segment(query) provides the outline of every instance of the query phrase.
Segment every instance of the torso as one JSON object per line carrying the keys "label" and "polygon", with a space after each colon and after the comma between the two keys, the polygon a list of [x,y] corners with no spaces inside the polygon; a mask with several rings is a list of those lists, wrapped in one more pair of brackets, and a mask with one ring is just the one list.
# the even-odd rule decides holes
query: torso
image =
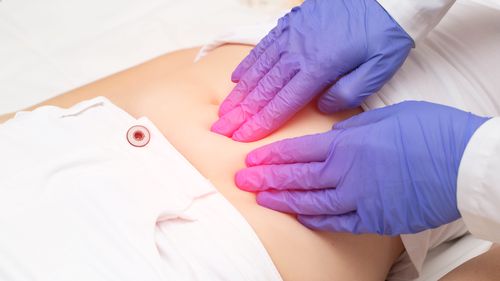
{"label": "torso", "polygon": [[44,103],[66,107],[70,106],[79,101],[100,95],[105,96],[135,117],[145,116],[152,120],[167,138],[237,209],[241,213],[256,232],[282,276],[286,280],[380,280],[384,279],[390,267],[403,249],[399,238],[383,237],[371,235],[356,236],[348,234],[332,234],[315,232],[304,227],[293,216],[280,213],[256,205],[254,194],[241,191],[234,185],[233,178],[235,172],[244,167],[244,156],[252,149],[267,143],[284,138],[329,130],[334,122],[360,112],[358,109],[330,116],[319,114],[312,105],[308,107],[282,129],[264,140],[253,143],[239,143],[209,131],[210,125],[216,120],[218,106],[233,85],[229,79],[231,71],[249,50],[249,47],[232,45],[219,48],[196,64],[191,63],[197,50],[187,50],[164,56],[73,91]]}

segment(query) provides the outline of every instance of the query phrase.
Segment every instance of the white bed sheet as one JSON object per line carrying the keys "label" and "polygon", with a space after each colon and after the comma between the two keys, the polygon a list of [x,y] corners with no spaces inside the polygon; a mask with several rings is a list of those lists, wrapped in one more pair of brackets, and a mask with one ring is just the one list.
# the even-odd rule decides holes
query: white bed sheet
{"label": "white bed sheet", "polygon": [[202,45],[233,24],[253,24],[268,19],[285,0],[267,1],[229,0],[108,0],[104,1],[94,0],[0,0],[0,113],[14,111],[127,68],[167,52],[179,49]]}
{"label": "white bed sheet", "polygon": [[[108,0],[104,1],[94,0],[79,1],[75,0],[0,0],[0,114],[18,110],[148,60],[164,53],[179,49],[202,45],[209,42],[234,24],[254,24],[268,21],[280,12],[286,0],[181,0]],[[443,244],[438,251],[432,251],[424,266],[423,274],[418,280],[434,280],[465,260],[487,250],[491,243],[467,236],[455,244]],[[494,6],[500,5],[492,0],[480,0]]]}

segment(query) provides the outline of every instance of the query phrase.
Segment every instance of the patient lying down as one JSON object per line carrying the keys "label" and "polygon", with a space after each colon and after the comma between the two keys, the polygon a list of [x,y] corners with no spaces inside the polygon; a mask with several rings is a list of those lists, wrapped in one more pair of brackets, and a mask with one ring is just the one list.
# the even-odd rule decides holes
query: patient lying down
{"label": "patient lying down", "polygon": [[[154,241],[162,261],[158,267],[166,277],[173,271],[182,272],[183,276],[208,276],[210,270],[220,271],[218,276],[225,276],[221,268],[213,269],[210,260],[205,265],[202,258],[196,259],[196,266],[188,262],[189,268],[179,269],[180,264],[176,258],[166,254],[173,252],[183,255],[196,255],[191,251],[176,249],[186,247],[187,235],[198,229],[189,227],[190,222],[198,220],[206,224],[207,233],[206,238],[213,240],[212,244],[229,244],[230,240],[218,241],[208,226],[217,224],[217,216],[231,221],[227,224],[242,225],[236,228],[226,227],[221,235],[229,237],[248,237],[240,241],[250,241],[254,231],[258,238],[256,245],[230,245],[224,250],[211,252],[210,257],[215,261],[224,261],[230,248],[249,249],[263,246],[268,254],[254,255],[250,249],[228,259],[258,265],[254,259],[264,259],[259,264],[269,263],[269,268],[276,268],[279,275],[264,275],[269,278],[289,280],[385,280],[393,266],[405,249],[400,237],[390,237],[316,232],[306,228],[296,221],[293,216],[276,212],[256,205],[254,194],[242,192],[233,183],[233,174],[244,166],[244,155],[254,148],[280,139],[328,130],[334,123],[360,112],[360,108],[330,116],[322,115],[312,106],[305,109],[282,129],[262,141],[251,143],[238,143],[209,131],[210,126],[217,117],[218,105],[233,86],[229,80],[231,71],[251,48],[246,46],[228,45],[216,50],[196,64],[191,63],[198,50],[192,49],[169,54],[75,90],[40,104],[68,108],[82,101],[102,96],[135,118],[146,117],[153,123],[139,121],[155,138],[155,126],[174,148],[184,157],[206,178],[212,183],[221,198],[194,204],[201,215],[191,221],[188,212],[182,223],[176,224],[162,222],[171,218],[159,215]],[[149,191],[141,185],[141,181],[127,182],[127,189],[141,198],[140,192]],[[480,266],[478,262],[449,277],[458,280]],[[104,154],[114,149],[114,138],[110,136],[109,141],[102,149]],[[10,121],[0,127],[0,134],[6,134],[15,123]],[[222,213],[231,213],[233,207],[244,217],[243,224],[238,217]],[[13,230],[11,239],[29,239]],[[208,188],[206,193],[196,193],[201,199],[214,193]],[[170,170],[164,170],[164,177],[175,177]],[[125,224],[136,222],[122,217],[119,222]],[[106,203],[119,205],[120,199]],[[89,231],[99,236],[99,228]],[[13,116],[0,117],[1,123]],[[89,268],[87,270],[106,271],[106,267],[101,269]],[[206,213],[215,214],[205,216],[201,214],[206,207]],[[19,275],[11,280],[25,280]],[[95,276],[111,276],[116,273],[109,273]],[[159,159],[148,163],[159,163],[164,160]],[[78,239],[85,239],[92,235],[83,235]],[[117,132],[117,139],[126,135]],[[149,176],[148,169],[144,169],[144,176]],[[155,197],[164,195],[160,189]],[[199,253],[207,249],[195,248]],[[262,270],[259,266],[255,266],[254,271]],[[200,239],[194,233],[191,239]],[[49,161],[38,165],[51,165]],[[0,194],[5,193],[1,184]],[[123,256],[135,254],[123,252]],[[9,259],[4,257],[0,253],[0,259]],[[19,115],[18,119],[29,115]],[[151,145],[156,145],[151,137]],[[243,235],[237,232],[250,232]],[[98,124],[99,128],[107,124]],[[246,228],[246,222],[252,227]],[[71,183],[66,187],[71,190]],[[17,260],[20,265],[24,260]],[[34,142],[43,140],[28,140]]]}

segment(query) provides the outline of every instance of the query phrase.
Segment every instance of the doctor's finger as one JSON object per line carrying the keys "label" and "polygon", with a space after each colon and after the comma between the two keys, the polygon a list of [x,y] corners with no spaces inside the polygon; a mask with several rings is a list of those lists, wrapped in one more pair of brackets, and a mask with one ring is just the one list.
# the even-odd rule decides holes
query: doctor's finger
{"label": "doctor's finger", "polygon": [[339,215],[349,213],[356,210],[355,202],[344,196],[342,190],[330,189],[321,189],[323,190],[305,191],[291,191],[287,190],[283,191],[265,191],[257,193],[257,203],[262,206],[282,212],[304,215]]}
{"label": "doctor's finger", "polygon": [[242,102],[257,86],[263,77],[265,77],[268,73],[275,65],[279,60],[279,55],[278,44],[274,43],[273,45],[266,49],[256,62],[248,69],[227,97],[223,101],[219,108],[219,116],[222,116],[232,110]]}
{"label": "doctor's finger", "polygon": [[252,151],[247,155],[246,160],[247,166],[251,166],[277,164],[289,164],[296,163],[319,162],[325,161],[327,158],[329,150],[334,138],[332,131],[327,132],[282,140],[263,146]]}
{"label": "doctor's finger", "polygon": [[279,190],[291,189],[296,190],[304,190],[319,189],[335,187],[338,181],[335,177],[335,173],[324,173],[325,165],[321,162],[313,162],[311,163],[272,165],[256,166],[240,170],[235,177],[236,185],[240,188],[247,191],[260,191],[272,189]]}
{"label": "doctor's finger", "polygon": [[325,113],[331,113],[342,110],[359,106],[364,99],[375,92],[381,87],[382,83],[379,72],[374,71],[379,63],[379,58],[373,58],[343,76],[335,83],[322,95],[318,101],[318,108]]}
{"label": "doctor's finger", "polygon": [[311,80],[299,71],[273,98],[262,110],[245,123],[233,134],[232,138],[237,141],[246,142],[255,141],[261,139],[274,131],[281,126],[308,103],[313,99],[315,93],[311,93],[311,88],[316,87],[307,81]]}
{"label": "doctor's finger", "polygon": [[360,233],[362,232],[361,224],[361,220],[356,212],[351,212],[351,213],[340,215],[326,215],[316,216],[298,215],[297,218],[302,224],[311,229],[333,232]]}
{"label": "doctor's finger", "polygon": [[232,73],[231,78],[232,82],[236,83],[240,81],[241,78],[246,72],[260,57],[264,53],[268,47],[272,45],[275,41],[282,33],[283,27],[279,24],[271,30],[250,52],[239,64]]}
{"label": "doctor's finger", "polygon": [[[244,107],[246,111],[252,114],[258,113],[296,74],[298,70],[291,67],[282,61],[278,61],[264,76],[258,83],[256,87],[251,91],[241,103],[241,106]],[[278,52],[278,50],[270,50],[270,53]],[[275,44],[269,49],[276,48],[277,44]]]}
{"label": "doctor's finger", "polygon": [[231,137],[234,132],[241,127],[243,123],[250,119],[253,115],[260,111],[288,81],[292,78],[294,74],[293,70],[285,66],[280,62],[277,62],[271,70],[260,80],[258,84],[252,92],[248,94],[244,100],[230,111],[221,116],[219,120],[214,123],[212,127],[212,131]]}

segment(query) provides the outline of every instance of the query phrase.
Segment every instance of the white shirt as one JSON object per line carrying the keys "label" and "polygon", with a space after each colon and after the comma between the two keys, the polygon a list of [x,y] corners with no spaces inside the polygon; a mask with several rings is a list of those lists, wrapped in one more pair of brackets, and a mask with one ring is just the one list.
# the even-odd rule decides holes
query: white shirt
{"label": "white shirt", "polygon": [[403,0],[405,1],[397,0],[377,0],[399,25],[417,42],[424,38],[439,22],[447,12],[452,5],[454,4],[455,0]]}
{"label": "white shirt", "polygon": [[[459,210],[466,225],[471,233],[481,238],[500,243],[500,117],[495,117],[488,121],[479,128],[471,139],[465,151],[460,165],[457,186],[457,197]],[[416,42],[418,49],[418,43],[423,40],[426,36],[440,21],[454,3],[454,0],[377,0],[384,8]],[[489,108],[481,112],[477,112],[472,109],[473,113],[480,114],[487,114],[491,116],[499,116],[500,114],[496,105],[500,104],[500,88],[496,87],[496,93],[492,94],[482,90],[470,92],[470,95],[482,95],[475,98],[479,101],[489,102],[493,105],[482,105],[481,108]],[[477,33],[485,33],[484,29],[477,28]],[[496,69],[495,73],[498,73],[498,65],[491,61]],[[460,68],[459,63],[452,68]],[[465,68],[474,67],[471,63]],[[487,36],[481,36],[486,40]]]}

